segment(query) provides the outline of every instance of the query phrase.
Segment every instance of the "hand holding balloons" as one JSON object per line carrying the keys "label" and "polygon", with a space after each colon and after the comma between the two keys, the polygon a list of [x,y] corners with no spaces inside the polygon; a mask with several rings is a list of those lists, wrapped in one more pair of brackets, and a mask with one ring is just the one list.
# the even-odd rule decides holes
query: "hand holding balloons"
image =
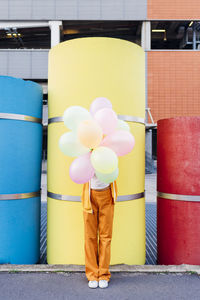
{"label": "hand holding balloons", "polygon": [[78,184],[86,183],[96,174],[97,178],[102,182],[109,183],[113,182],[118,176],[119,171],[118,166],[118,156],[122,156],[127,154],[132,151],[135,141],[133,136],[127,123],[118,119],[116,114],[112,109],[112,104],[107,98],[99,97],[93,101],[90,107],[90,112],[81,106],[72,106],[65,110],[63,117],[64,123],[72,131],[64,133],[60,138],[59,142],[59,146],[61,150],[65,155],[73,157],[79,156],[72,162],[69,172],[71,179]]}

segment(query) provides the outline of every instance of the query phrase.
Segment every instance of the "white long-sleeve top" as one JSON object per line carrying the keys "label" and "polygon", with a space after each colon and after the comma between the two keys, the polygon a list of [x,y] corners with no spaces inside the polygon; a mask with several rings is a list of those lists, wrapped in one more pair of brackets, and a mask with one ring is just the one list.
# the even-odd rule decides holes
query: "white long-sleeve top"
{"label": "white long-sleeve top", "polygon": [[95,174],[91,179],[90,184],[90,188],[93,189],[100,190],[105,188],[109,186],[109,184],[104,183],[99,180]]}

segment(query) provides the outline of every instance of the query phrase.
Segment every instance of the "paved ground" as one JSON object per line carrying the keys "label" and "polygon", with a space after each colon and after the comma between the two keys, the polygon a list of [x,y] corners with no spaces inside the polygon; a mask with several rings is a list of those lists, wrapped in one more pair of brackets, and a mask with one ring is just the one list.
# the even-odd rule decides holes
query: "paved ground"
{"label": "paved ground", "polygon": [[[47,202],[47,176],[46,171],[45,169],[45,173],[42,173],[41,180],[41,201],[43,202]],[[44,165],[43,163],[43,167],[44,169]]]}
{"label": "paved ground", "polygon": [[155,174],[146,174],[145,177],[145,199],[146,203],[156,203],[157,195],[156,197],[157,186],[157,182],[156,184],[157,178],[157,173],[153,173]]}
{"label": "paved ground", "polygon": [[190,299],[195,300],[200,299],[200,277],[194,274],[141,274],[119,273],[113,274],[108,289],[102,289],[99,288],[94,290],[89,289],[87,285],[87,281],[83,273],[7,273],[0,273],[0,299],[7,300],[25,300],[46,299],[51,300],[70,299],[83,300],[85,299],[90,300],[101,299],[105,300],[109,299],[122,300],[128,299],[141,300],[150,299],[167,300],[171,299],[182,300],[186,300]]}

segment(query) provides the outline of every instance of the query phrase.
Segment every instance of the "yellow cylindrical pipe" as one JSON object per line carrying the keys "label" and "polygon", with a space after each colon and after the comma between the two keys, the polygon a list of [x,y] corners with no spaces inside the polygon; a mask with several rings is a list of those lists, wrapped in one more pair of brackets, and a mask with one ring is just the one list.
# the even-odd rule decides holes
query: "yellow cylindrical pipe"
{"label": "yellow cylindrical pipe", "polygon": [[[106,97],[112,102],[114,111],[120,115],[139,117],[144,119],[145,115],[145,64],[144,51],[137,45],[120,39],[104,38],[81,38],[62,43],[52,48],[49,54],[49,73],[48,90],[49,118],[60,117],[66,108],[72,105],[79,105],[88,109],[92,101],[98,97]],[[78,202],[58,200],[49,197],[47,208],[47,263],[52,264],[84,264],[84,250],[82,204]],[[145,264],[145,208],[144,197],[136,200],[118,201],[115,206],[115,210],[111,260],[111,264]],[[60,195],[81,196],[82,186],[76,184],[69,178],[69,167],[73,159],[62,154],[58,146],[59,137],[68,130],[62,122],[48,124],[48,191]],[[119,195],[128,195],[144,192],[145,158],[145,125],[140,123],[128,122],[135,139],[135,147],[131,153],[119,159],[119,176],[117,182]]]}

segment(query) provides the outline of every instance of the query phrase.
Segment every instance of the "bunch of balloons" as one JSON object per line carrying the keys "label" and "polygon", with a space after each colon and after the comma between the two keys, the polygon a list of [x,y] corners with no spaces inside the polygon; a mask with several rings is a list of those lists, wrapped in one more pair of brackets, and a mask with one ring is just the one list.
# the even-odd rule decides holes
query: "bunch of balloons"
{"label": "bunch of balloons", "polygon": [[133,148],[135,143],[134,136],[130,133],[130,129],[128,124],[122,120],[119,120],[116,114],[112,109],[112,104],[107,98],[99,97],[93,101],[90,107],[90,112],[81,106],[71,106],[65,110],[63,117],[65,126],[72,131],[64,133],[59,140],[59,146],[61,150],[66,156],[77,157],[72,163],[69,171],[71,179],[78,184],[87,183],[95,174],[100,181],[107,183],[113,182],[118,176],[118,156],[122,156],[128,154]]}

